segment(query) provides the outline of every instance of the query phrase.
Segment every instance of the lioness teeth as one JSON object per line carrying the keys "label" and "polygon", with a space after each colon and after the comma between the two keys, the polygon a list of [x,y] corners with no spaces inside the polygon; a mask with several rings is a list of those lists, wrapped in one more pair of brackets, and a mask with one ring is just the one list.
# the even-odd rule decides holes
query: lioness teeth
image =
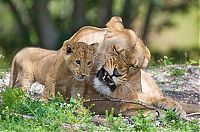
{"label": "lioness teeth", "polygon": [[104,74],[106,77],[108,73],[106,72],[104,72]]}
{"label": "lioness teeth", "polygon": [[112,90],[110,91],[114,91],[116,87],[114,82],[112,78],[107,71],[103,68],[102,68],[98,71],[97,75],[98,79],[102,82],[103,82],[108,86],[110,86],[108,87]]}
{"label": "lioness teeth", "polygon": [[109,83],[109,85],[114,85],[114,83]]}

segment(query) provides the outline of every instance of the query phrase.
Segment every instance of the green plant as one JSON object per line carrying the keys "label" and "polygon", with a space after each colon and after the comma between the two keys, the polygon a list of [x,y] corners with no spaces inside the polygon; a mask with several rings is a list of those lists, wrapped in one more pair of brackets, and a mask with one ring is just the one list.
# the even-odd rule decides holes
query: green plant
{"label": "green plant", "polygon": [[83,105],[83,100],[78,98],[78,100],[71,98],[70,103],[66,104],[61,96],[57,96],[56,98],[50,98],[47,103],[42,102],[38,100],[33,100],[28,97],[23,91],[18,88],[10,89],[12,88],[7,88],[1,95],[3,99],[3,103],[0,104],[0,130],[3,131],[37,131],[113,131],[111,132],[126,131],[130,132],[133,131],[143,131],[147,132],[166,131],[197,131],[200,129],[196,120],[188,121],[183,120],[179,119],[173,111],[166,111],[165,114],[166,116],[162,118],[157,121],[152,121],[149,117],[144,115],[142,111],[138,111],[138,116],[133,116],[128,119],[123,117],[120,113],[118,116],[114,116],[114,108],[110,113],[106,112],[105,116],[106,124],[105,126],[100,125],[96,125],[93,121],[93,114],[87,109]]}
{"label": "green plant", "polygon": [[170,70],[170,74],[173,76],[180,76],[184,75],[186,71],[184,69],[172,68]]}
{"label": "green plant", "polygon": [[1,94],[4,104],[5,105],[10,108],[16,108],[16,106],[18,106],[26,97],[24,93],[21,89],[15,88],[13,89],[9,87],[7,87],[5,91],[1,93]]}
{"label": "green plant", "polygon": [[181,119],[177,117],[175,112],[172,110],[165,110],[167,111],[163,111],[165,116],[164,117],[160,119],[161,124],[159,124],[163,126],[163,128],[167,128],[168,131],[181,131],[179,132],[185,131],[183,132],[188,131],[195,131],[193,132],[199,131],[200,127],[196,124],[198,124],[198,121],[193,119],[194,120],[188,121],[187,121],[183,119]]}
{"label": "green plant", "polygon": [[[197,64],[200,64],[198,62],[192,59],[190,59],[185,62],[186,66]],[[199,59],[199,61],[200,61],[200,60]]]}
{"label": "green plant", "polygon": [[156,127],[154,125],[152,121],[149,117],[150,116],[144,116],[143,111],[138,111],[138,116],[132,116],[131,119],[133,121],[133,125],[134,131],[156,131]]}
{"label": "green plant", "polygon": [[164,57],[158,60],[158,62],[160,65],[164,65],[164,66],[168,65],[172,65],[173,63],[172,62],[173,58],[169,58],[166,56],[164,56]]}
{"label": "green plant", "polygon": [[48,103],[45,103],[38,100],[32,100],[22,92],[22,90],[16,88],[12,89],[11,88],[7,88],[2,94],[3,100],[4,103],[1,105],[0,114],[2,118],[0,119],[5,120],[13,119],[16,120],[24,120],[26,119],[22,119],[23,115],[30,116],[33,122],[29,122],[30,124],[34,123],[34,125],[40,126],[44,129],[49,131],[60,130],[62,129],[62,123],[75,124],[73,123],[82,124],[90,122],[91,122],[91,114],[88,109],[84,108],[81,100],[74,100],[73,98],[73,102],[70,102],[70,104],[66,104],[62,98],[60,97],[53,98],[49,99]]}

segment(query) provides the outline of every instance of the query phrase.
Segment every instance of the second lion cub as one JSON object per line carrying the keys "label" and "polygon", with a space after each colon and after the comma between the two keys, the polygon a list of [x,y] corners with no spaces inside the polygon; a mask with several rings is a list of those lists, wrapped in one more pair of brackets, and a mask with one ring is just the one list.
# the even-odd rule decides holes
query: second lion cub
{"label": "second lion cub", "polygon": [[94,57],[96,48],[98,47],[98,43],[90,45],[82,42],[75,42],[65,41],[62,48],[58,51],[52,51],[39,48],[25,48],[18,52],[15,56],[12,62],[10,82],[10,87],[22,87],[23,91],[27,91],[30,87],[33,82],[38,82],[45,85],[44,94],[44,99],[47,100],[49,94],[54,97],[58,90],[64,98],[68,97],[72,97],[77,98],[78,92],[82,98],[84,96],[85,88],[85,80],[89,79],[91,70],[93,66],[94,62]]}

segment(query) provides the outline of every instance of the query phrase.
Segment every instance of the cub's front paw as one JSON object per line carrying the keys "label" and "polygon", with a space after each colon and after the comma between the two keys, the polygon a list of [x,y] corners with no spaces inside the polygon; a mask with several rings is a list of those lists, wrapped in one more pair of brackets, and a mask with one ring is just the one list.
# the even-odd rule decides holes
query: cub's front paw
{"label": "cub's front paw", "polygon": [[48,97],[41,97],[39,100],[46,103],[48,102]]}

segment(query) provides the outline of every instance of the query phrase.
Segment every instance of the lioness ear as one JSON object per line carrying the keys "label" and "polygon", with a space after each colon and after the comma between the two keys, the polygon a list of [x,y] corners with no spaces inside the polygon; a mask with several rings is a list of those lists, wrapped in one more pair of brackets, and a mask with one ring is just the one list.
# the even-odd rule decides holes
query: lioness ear
{"label": "lioness ear", "polygon": [[123,26],[121,17],[117,16],[115,16],[111,18],[106,24],[107,28],[113,30],[119,30],[119,31],[125,28],[123,27],[125,26]]}
{"label": "lioness ear", "polygon": [[128,70],[128,75],[131,76],[135,75],[135,74],[141,69],[133,66],[130,66]]}
{"label": "lioness ear", "polygon": [[90,45],[94,48],[92,49],[96,49],[95,50],[99,47],[99,42],[98,44],[97,42]]}
{"label": "lioness ear", "polygon": [[114,52],[118,54],[119,55],[123,53],[124,49],[125,48],[117,49],[115,45],[112,46],[114,47],[112,47]]}
{"label": "lioness ear", "polygon": [[116,48],[114,44],[112,47],[112,48],[115,53],[119,54],[119,53]]}

